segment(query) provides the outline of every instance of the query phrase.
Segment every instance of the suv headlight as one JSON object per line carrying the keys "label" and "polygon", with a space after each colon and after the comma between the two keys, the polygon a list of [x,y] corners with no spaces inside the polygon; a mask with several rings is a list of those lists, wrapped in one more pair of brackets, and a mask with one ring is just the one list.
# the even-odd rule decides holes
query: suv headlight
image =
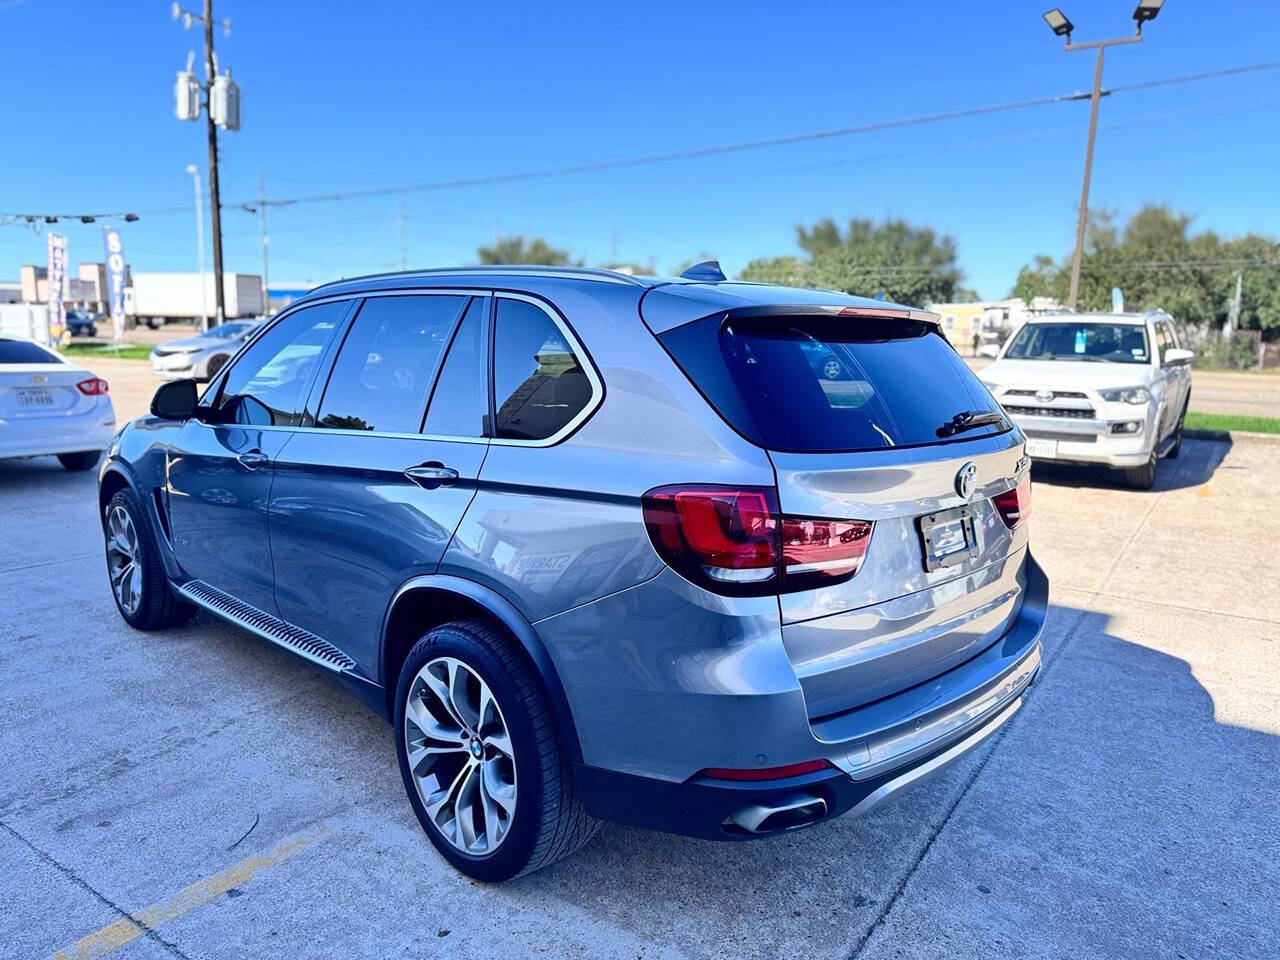
{"label": "suv headlight", "polygon": [[1100,391],[1101,398],[1109,402],[1123,402],[1135,405],[1148,403],[1151,399],[1151,393],[1144,387],[1139,387],[1120,388]]}

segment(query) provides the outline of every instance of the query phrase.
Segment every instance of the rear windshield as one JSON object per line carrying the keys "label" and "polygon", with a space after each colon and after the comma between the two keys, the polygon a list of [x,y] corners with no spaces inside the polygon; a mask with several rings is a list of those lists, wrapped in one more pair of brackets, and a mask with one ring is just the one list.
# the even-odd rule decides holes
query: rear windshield
{"label": "rear windshield", "polygon": [[1096,361],[1127,363],[1146,363],[1150,360],[1145,325],[1063,321],[1059,322],[1033,323],[1023,326],[1014,337],[1005,354],[1006,359],[1069,361]]}
{"label": "rear windshield", "polygon": [[799,316],[734,319],[719,315],[690,323],[661,335],[661,341],[692,381],[736,430],[760,446],[781,451],[808,452],[859,451],[972,439],[1011,429],[1008,420],[956,429],[964,420],[1000,413],[999,406],[931,323],[893,318]]}
{"label": "rear windshield", "polygon": [[61,358],[35,344],[29,342],[0,339],[0,364],[45,364],[62,363]]}

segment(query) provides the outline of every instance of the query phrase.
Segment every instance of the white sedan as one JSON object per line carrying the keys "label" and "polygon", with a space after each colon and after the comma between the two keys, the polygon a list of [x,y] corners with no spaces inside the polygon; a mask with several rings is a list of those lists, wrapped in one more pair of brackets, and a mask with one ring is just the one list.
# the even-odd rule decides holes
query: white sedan
{"label": "white sedan", "polygon": [[116,431],[116,420],[106,381],[40,345],[28,340],[0,336],[0,459],[55,454],[67,471],[83,471],[94,467]]}

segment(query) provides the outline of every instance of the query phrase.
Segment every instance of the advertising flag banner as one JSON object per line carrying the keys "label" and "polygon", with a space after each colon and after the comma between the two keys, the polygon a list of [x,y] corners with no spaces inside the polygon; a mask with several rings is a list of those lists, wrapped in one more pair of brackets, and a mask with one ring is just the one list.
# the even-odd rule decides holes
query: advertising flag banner
{"label": "advertising flag banner", "polygon": [[118,340],[123,336],[125,323],[124,291],[125,285],[125,263],[119,231],[115,228],[103,228],[107,292],[106,297],[113,328],[113,338]]}
{"label": "advertising flag banner", "polygon": [[67,254],[67,237],[50,232],[48,236],[48,265],[47,270],[50,343],[68,343],[70,338],[65,319],[64,291],[66,278]]}

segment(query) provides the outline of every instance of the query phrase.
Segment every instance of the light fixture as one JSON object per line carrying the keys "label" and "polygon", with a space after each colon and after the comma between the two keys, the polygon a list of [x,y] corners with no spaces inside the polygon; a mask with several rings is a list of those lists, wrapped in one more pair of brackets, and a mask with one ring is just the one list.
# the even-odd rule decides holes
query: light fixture
{"label": "light fixture", "polygon": [[1133,19],[1140,25],[1148,21],[1154,20],[1160,12],[1162,8],[1164,0],[1140,0],[1133,14]]}
{"label": "light fixture", "polygon": [[[1062,12],[1059,8],[1053,8],[1043,14],[1043,18],[1056,36],[1070,36],[1074,28],[1072,23]],[[1146,3],[1152,0],[1145,0]]]}

